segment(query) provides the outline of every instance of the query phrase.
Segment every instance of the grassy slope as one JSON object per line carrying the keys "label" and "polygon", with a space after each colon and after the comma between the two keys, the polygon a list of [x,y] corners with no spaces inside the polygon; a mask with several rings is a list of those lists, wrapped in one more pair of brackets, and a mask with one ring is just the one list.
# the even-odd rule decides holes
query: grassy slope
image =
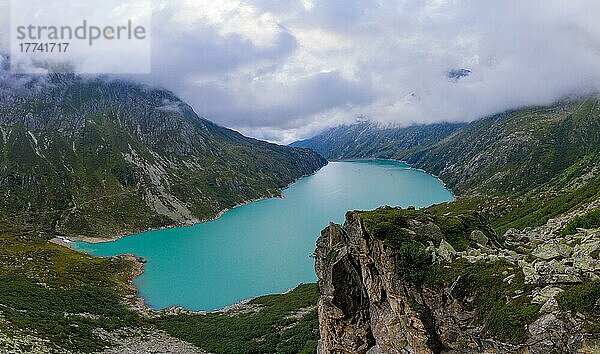
{"label": "grassy slope", "polygon": [[18,230],[2,228],[0,234],[0,331],[9,335],[30,334],[49,340],[52,347],[85,352],[103,349],[107,344],[92,333],[97,328],[112,330],[125,326],[140,326],[142,319],[124,304],[122,298],[135,292],[127,285],[133,270],[132,262],[122,258],[94,258],[47,242],[35,232],[25,229]]}
{"label": "grassy slope", "polygon": [[[272,295],[260,297],[251,301],[252,305],[260,306],[260,310],[256,312],[234,316],[223,314],[191,315],[177,315],[161,317],[154,322],[158,327],[177,337],[185,340],[211,352],[236,354],[249,353],[315,353],[318,337],[318,321],[316,309],[316,304],[318,297],[318,290],[316,284],[306,284],[298,287],[286,295]],[[304,309],[300,318],[294,318],[293,315]]]}
{"label": "grassy slope", "polygon": [[549,219],[577,208],[600,197],[600,98],[588,98],[562,102],[546,107],[536,107],[512,111],[489,117],[472,123],[456,134],[430,148],[399,154],[399,158],[405,159],[414,165],[440,176],[461,198],[449,208],[475,209],[486,215],[500,234],[512,227],[517,228],[541,225]]}
{"label": "grassy slope", "polygon": [[504,113],[474,122],[452,137],[419,154],[407,154],[408,160],[418,166],[438,175],[460,194],[479,192],[494,195],[509,195],[522,194],[543,185],[557,188],[565,188],[597,166],[600,149],[600,100],[595,98],[563,102],[547,107],[535,107]]}

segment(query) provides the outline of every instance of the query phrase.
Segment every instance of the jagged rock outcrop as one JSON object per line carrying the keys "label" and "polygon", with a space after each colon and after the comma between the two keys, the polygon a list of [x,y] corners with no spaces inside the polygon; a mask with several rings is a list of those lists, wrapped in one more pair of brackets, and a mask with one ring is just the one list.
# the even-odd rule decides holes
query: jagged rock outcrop
{"label": "jagged rock outcrop", "polygon": [[[319,353],[560,353],[595,353],[600,351],[600,303],[598,299],[598,254],[594,252],[600,239],[600,230],[583,230],[576,235],[562,236],[557,232],[568,219],[549,221],[548,225],[555,223],[550,233],[547,226],[527,231],[530,236],[546,232],[551,237],[515,244],[516,230],[507,233],[508,242],[480,224],[473,222],[473,216],[457,215],[442,215],[384,207],[372,212],[348,212],[344,226],[332,224],[322,231],[316,247],[316,269],[321,296],[318,305],[321,337],[318,349]],[[531,264],[544,264],[549,275],[542,281],[529,281]],[[568,279],[561,276],[565,268],[578,270]],[[551,248],[548,243],[565,245],[569,247]],[[583,307],[572,303],[587,303]]]}

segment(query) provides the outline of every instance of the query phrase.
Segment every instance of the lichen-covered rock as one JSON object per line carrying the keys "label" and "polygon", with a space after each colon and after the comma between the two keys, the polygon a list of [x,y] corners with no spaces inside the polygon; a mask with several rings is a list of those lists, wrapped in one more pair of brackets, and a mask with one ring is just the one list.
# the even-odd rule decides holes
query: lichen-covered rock
{"label": "lichen-covered rock", "polygon": [[556,240],[552,240],[542,244],[532,251],[533,256],[546,260],[550,260],[559,257],[568,257],[572,251],[571,247],[565,244],[561,243]]}
{"label": "lichen-covered rock", "polygon": [[486,246],[489,240],[488,238],[482,231],[478,230],[473,230],[470,235],[470,239],[474,241],[483,246]]}
{"label": "lichen-covered rock", "polygon": [[563,291],[562,289],[554,286],[547,286],[538,291],[534,291],[533,293],[533,297],[531,301],[533,303],[542,304],[546,303],[549,299],[553,298],[559,293]]}
{"label": "lichen-covered rock", "polygon": [[453,247],[449,243],[444,240],[442,240],[438,248],[437,252],[438,254],[442,259],[443,260],[447,262],[451,262],[453,258],[456,254],[456,252]]}

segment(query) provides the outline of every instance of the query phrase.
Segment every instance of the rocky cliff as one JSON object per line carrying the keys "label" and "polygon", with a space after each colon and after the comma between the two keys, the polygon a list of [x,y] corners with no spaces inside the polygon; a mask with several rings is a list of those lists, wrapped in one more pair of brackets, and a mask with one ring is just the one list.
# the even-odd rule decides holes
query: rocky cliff
{"label": "rocky cliff", "polygon": [[476,212],[448,212],[441,214],[431,210],[417,211],[384,207],[371,212],[348,212],[344,226],[332,224],[323,231],[317,243],[316,256],[316,271],[321,295],[318,306],[321,338],[318,353],[594,353],[600,351],[600,228],[585,229],[573,227],[600,206],[600,200],[586,207],[534,229],[511,230],[499,237]]}

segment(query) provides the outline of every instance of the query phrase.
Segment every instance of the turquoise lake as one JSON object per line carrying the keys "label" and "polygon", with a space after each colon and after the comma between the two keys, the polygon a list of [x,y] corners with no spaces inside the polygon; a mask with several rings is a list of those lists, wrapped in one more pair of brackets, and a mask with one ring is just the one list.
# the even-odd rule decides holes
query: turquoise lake
{"label": "turquoise lake", "polygon": [[363,160],[357,161],[332,162],[313,175],[302,178],[283,191],[285,198],[275,198],[258,201],[230,210],[218,219],[193,226],[145,232],[102,244],[73,243],[73,248],[98,256],[110,256],[122,254],[133,254],[145,258],[144,273],[133,281],[149,307],[160,309],[172,306],[180,306],[194,310],[212,310],[222,308],[248,298],[285,291],[300,284],[316,281],[313,260],[310,256],[315,247],[315,242],[321,231],[331,221],[342,224],[346,210],[369,210],[383,205],[424,207],[453,199],[452,193],[435,177],[400,162],[385,160]]}

